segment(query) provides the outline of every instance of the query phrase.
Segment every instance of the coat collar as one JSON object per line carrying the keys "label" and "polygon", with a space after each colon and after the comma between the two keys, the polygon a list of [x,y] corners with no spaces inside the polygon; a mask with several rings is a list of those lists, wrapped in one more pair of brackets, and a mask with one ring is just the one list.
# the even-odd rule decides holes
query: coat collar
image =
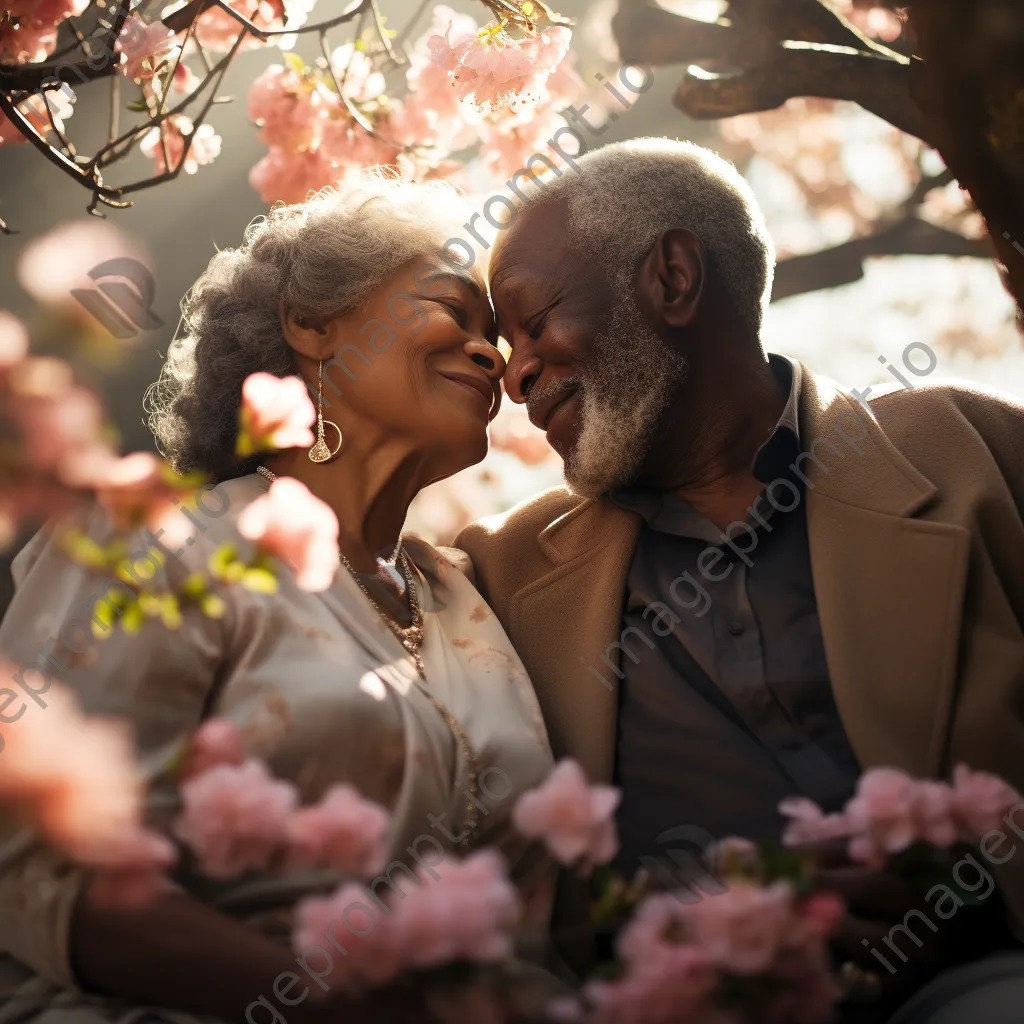
{"label": "coat collar", "polygon": [[[831,679],[841,716],[862,765],[891,763],[922,775],[940,771],[951,712],[962,601],[969,547],[968,531],[952,524],[916,519],[938,499],[937,488],[897,450],[873,414],[851,395],[797,363],[801,376],[799,409],[802,450],[795,465],[804,476],[813,579]],[[512,596],[509,626],[537,690],[556,752],[577,757],[592,778],[607,780],[613,773],[619,663],[617,648],[628,575],[643,522],[640,516],[603,498],[584,501],[542,530],[536,541],[553,568]]]}

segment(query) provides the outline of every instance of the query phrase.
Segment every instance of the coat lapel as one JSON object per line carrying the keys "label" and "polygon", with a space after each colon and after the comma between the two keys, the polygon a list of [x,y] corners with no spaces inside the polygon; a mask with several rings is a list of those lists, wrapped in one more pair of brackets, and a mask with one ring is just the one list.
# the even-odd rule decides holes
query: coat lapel
{"label": "coat lapel", "polygon": [[[922,518],[938,497],[936,488],[901,455],[861,404],[803,366],[800,409],[801,469],[806,477],[807,518],[813,578],[826,655],[837,706],[862,767],[890,764],[919,775],[941,775],[954,698],[960,627],[971,537],[963,527]],[[609,781],[613,770],[618,689],[617,658],[604,659],[620,636],[626,581],[643,520],[604,499],[586,501],[547,527],[537,541],[552,568],[511,597],[510,627],[537,690],[556,756],[572,753],[594,781]]]}
{"label": "coat lapel", "polygon": [[858,402],[804,369],[801,408],[801,448],[815,457],[806,459],[808,528],[813,578],[826,655],[838,709],[863,767],[888,763],[920,776],[945,773],[944,757],[954,697],[961,618],[970,544],[969,532],[957,525],[920,518],[937,500],[936,488],[897,451],[876,421]]}
{"label": "coat lapel", "polygon": [[556,756],[569,754],[579,761],[592,781],[610,781],[613,769],[618,682],[614,669],[601,660],[611,643],[619,638],[627,576],[642,522],[640,517],[601,498],[584,502],[546,528],[537,540],[552,569],[512,596],[510,608],[511,636],[520,639],[520,654],[534,682]]}

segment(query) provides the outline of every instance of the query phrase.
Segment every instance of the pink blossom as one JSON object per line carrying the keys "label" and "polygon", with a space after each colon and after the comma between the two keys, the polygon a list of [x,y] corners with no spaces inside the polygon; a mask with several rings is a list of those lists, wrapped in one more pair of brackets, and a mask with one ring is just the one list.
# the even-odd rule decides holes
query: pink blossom
{"label": "pink blossom", "polygon": [[200,725],[192,736],[182,777],[192,778],[218,766],[227,766],[240,767],[245,761],[245,745],[241,732],[232,721],[222,718],[211,718]]}
{"label": "pink blossom", "polygon": [[846,840],[855,832],[855,825],[842,813],[825,814],[813,801],[799,796],[783,800],[779,805],[779,812],[784,816],[792,819],[783,834],[783,845],[794,846],[817,843],[841,838]]}
{"label": "pink blossom", "polygon": [[663,944],[645,960],[630,960],[623,977],[613,982],[593,982],[584,987],[584,994],[597,1008],[593,1024],[679,1024],[684,1021],[702,1024],[728,1024],[730,1017],[717,1015],[709,1001],[719,979],[706,954],[696,946]]}
{"label": "pink blossom", "polygon": [[28,352],[28,333],[22,321],[8,311],[0,309],[0,371],[6,370],[23,360]]}
{"label": "pink blossom", "polygon": [[[300,27],[313,5],[313,0],[231,0],[230,7],[247,18],[259,29],[266,30]],[[197,20],[196,35],[201,45],[210,50],[223,52],[231,49],[240,33],[244,31],[243,27],[224,10],[210,8]],[[247,49],[264,44],[248,33],[240,48]],[[288,36],[271,37],[271,41],[283,46],[290,45]]]}
{"label": "pink blossom", "polygon": [[114,48],[119,55],[119,70],[130,80],[139,81],[149,79],[166,63],[172,60],[180,48],[174,32],[158,20],[147,24],[131,14],[125,20]]}
{"label": "pink blossom", "polygon": [[247,95],[247,114],[259,127],[258,137],[270,147],[276,147],[289,152],[298,152],[315,149],[319,143],[323,127],[332,109],[340,106],[337,98],[314,78],[301,75],[293,68],[273,63],[251,82]]}
{"label": "pink blossom", "polygon": [[1018,791],[996,775],[973,770],[960,763],[954,768],[951,805],[954,818],[963,840],[979,842],[989,831],[1001,829],[1007,816],[1013,808],[1024,800]]}
{"label": "pink blossom", "polygon": [[296,585],[302,590],[319,591],[329,588],[340,563],[338,548],[339,525],[335,515],[328,505],[314,496],[300,481],[285,477],[274,480],[267,494],[259,497],[241,511],[237,523],[238,532],[244,537],[256,543],[260,550],[290,564],[296,574]]}
{"label": "pink blossom", "polygon": [[417,884],[405,886],[405,898],[394,901],[385,914],[368,909],[365,887],[347,885],[328,898],[304,900],[297,908],[294,948],[301,951],[316,943],[320,935],[335,922],[344,922],[354,934],[345,941],[346,956],[335,957],[331,983],[349,991],[384,985],[409,969],[426,969],[459,962],[493,963],[511,955],[511,931],[518,917],[518,901],[499,854],[487,848],[460,862],[447,860],[426,870],[422,867],[416,870]]}
{"label": "pink blossom", "polygon": [[243,383],[242,392],[240,441],[246,440],[246,452],[297,447],[311,447],[316,440],[310,428],[317,416],[303,379],[295,376],[281,378],[265,372],[250,374]]}
{"label": "pink blossom", "polygon": [[360,171],[367,167],[393,164],[399,153],[397,146],[390,145],[372,136],[356,122],[346,114],[340,114],[327,122],[324,127],[320,149],[320,154],[334,166],[334,177],[341,178],[346,170]]}
{"label": "pink blossom", "polygon": [[97,445],[78,455],[72,468],[64,471],[63,478],[69,485],[94,488],[97,500],[106,510],[121,531],[132,531],[144,525],[154,532],[163,545],[170,548],[187,543],[195,529],[179,507],[182,498],[191,493],[192,488],[173,474],[163,460],[149,452],[135,452],[120,457]]}
{"label": "pink blossom", "polygon": [[914,819],[916,783],[909,775],[895,768],[871,768],[859,780],[855,796],[847,804],[845,813],[862,837],[861,842],[851,846],[851,855],[868,863],[881,864],[886,854],[898,853],[912,844],[917,838]]}
{"label": "pink blossom", "polygon": [[351,42],[336,48],[331,55],[331,64],[336,71],[339,81],[343,81],[344,94],[358,104],[366,103],[378,97],[385,91],[386,83],[384,75],[375,69],[374,63],[364,50],[356,50]]}
{"label": "pink blossom", "polygon": [[599,785],[589,786],[583,771],[575,761],[567,759],[559,763],[540,787],[526,792],[518,800],[513,810],[513,823],[525,837],[543,839],[553,857],[567,866],[582,861],[581,867],[585,872],[594,864],[605,863],[613,858],[618,848],[613,814],[621,798],[620,792],[613,787]]}
{"label": "pink blossom", "polygon": [[99,264],[115,258],[128,258],[138,260],[152,273],[153,262],[139,242],[108,220],[87,218],[62,223],[24,246],[16,264],[16,277],[24,289],[38,301],[46,305],[63,305],[70,313],[79,308],[70,296],[74,288],[95,288],[96,282],[88,276],[90,270]]}
{"label": "pink blossom", "polygon": [[916,783],[913,799],[913,820],[916,839],[940,848],[946,848],[954,844],[957,838],[957,827],[953,815],[953,791],[945,783],[928,780],[921,780]]}
{"label": "pink blossom", "polygon": [[[479,133],[483,146],[484,161],[489,169],[498,176],[504,177],[523,167],[534,154],[545,153],[547,140],[552,138],[557,130],[565,126],[565,120],[551,109],[534,109],[518,116],[514,116],[495,121],[486,121],[479,126]],[[542,161],[533,161],[530,169],[544,182],[545,174],[550,180],[552,173]]]}
{"label": "pink blossom", "polygon": [[[160,125],[149,130],[143,137],[139,148],[143,154],[155,161],[157,174],[177,169],[181,163],[186,174],[195,174],[200,166],[210,164],[220,154],[222,141],[211,125],[205,123],[195,128],[191,119],[182,114],[175,114],[166,118]],[[186,155],[186,142],[189,146]]]}
{"label": "pink blossom", "polygon": [[79,461],[97,451],[109,451],[102,436],[105,421],[102,406],[94,394],[72,383],[68,365],[59,360],[41,357],[24,359],[10,368],[8,376],[9,394],[6,411],[11,421],[19,428],[26,455],[36,468],[53,474],[64,484],[74,487],[78,480]]}
{"label": "pink blossom", "polygon": [[[34,95],[17,104],[17,108],[37,134],[45,138],[52,130],[63,131],[65,119],[69,118],[74,110],[75,95],[69,86],[65,85],[60,89],[48,90],[44,93]],[[6,115],[0,113],[0,145],[7,143],[13,144],[28,141],[28,137],[22,133]]]}
{"label": "pink blossom", "polygon": [[292,204],[304,202],[309,194],[332,184],[337,178],[336,168],[319,152],[302,152],[293,154],[272,146],[269,151],[249,172],[249,182],[252,187],[268,205],[278,201]]}
{"label": "pink blossom", "polygon": [[22,715],[15,727],[4,730],[4,747],[0,762],[0,802],[14,807],[55,845],[80,863],[99,865],[115,863],[126,844],[138,831],[142,805],[142,793],[128,724],[118,719],[84,716],[73,692],[55,683],[47,691],[46,713]]}
{"label": "pink blossom", "polygon": [[8,0],[5,10],[13,17],[0,23],[0,63],[18,64],[42,60],[53,51],[56,42],[58,26],[65,18],[82,14],[88,5],[88,0]]}
{"label": "pink blossom", "polygon": [[351,785],[341,784],[331,787],[317,805],[301,809],[293,815],[288,825],[289,865],[293,867],[327,866],[344,874],[373,875],[384,868],[384,836],[390,821],[388,812],[378,805],[366,800]]}
{"label": "pink blossom", "polygon": [[495,26],[471,35],[466,24],[456,25],[453,18],[446,29],[428,37],[427,45],[432,61],[447,74],[457,95],[491,111],[507,107],[514,110],[524,105],[532,105],[546,96],[544,88],[547,79],[567,54],[571,35],[567,28],[554,25],[523,39],[515,39]]}
{"label": "pink blossom", "polygon": [[174,832],[195,854],[204,872],[212,878],[231,879],[249,870],[265,868],[280,854],[287,840],[288,823],[297,803],[298,793],[291,784],[271,777],[266,768],[260,761],[251,758],[240,766],[219,765],[187,780],[181,786],[183,812],[174,825]]}
{"label": "pink blossom", "polygon": [[767,971],[781,948],[791,921],[793,894],[788,883],[780,881],[766,887],[742,880],[733,882],[727,891],[688,905],[685,920],[693,941],[703,949],[712,963],[721,968],[737,974],[757,974]]}

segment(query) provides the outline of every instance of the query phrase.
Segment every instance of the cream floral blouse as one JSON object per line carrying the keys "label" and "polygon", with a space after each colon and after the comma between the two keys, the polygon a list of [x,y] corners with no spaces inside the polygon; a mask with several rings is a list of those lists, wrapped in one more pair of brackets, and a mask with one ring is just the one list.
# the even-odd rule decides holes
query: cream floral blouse
{"label": "cream floral blouse", "polygon": [[[108,580],[68,558],[50,530],[43,530],[19,554],[14,563],[16,596],[0,628],[0,651],[21,678],[40,691],[47,675],[72,687],[88,712],[122,715],[131,721],[151,790],[148,815],[153,826],[166,829],[175,811],[175,785],[160,778],[201,720],[216,714],[239,725],[251,753],[264,759],[274,774],[297,785],[304,803],[315,802],[332,783],[348,782],[392,812],[387,858],[415,865],[411,850],[428,861],[437,856],[435,840],[449,857],[466,852],[459,843],[472,795],[463,751],[431,696],[443,703],[468,736],[479,758],[478,823],[469,843],[495,845],[507,856],[534,924],[542,928],[549,910],[551,875],[510,828],[509,813],[519,793],[538,784],[551,768],[551,754],[539,708],[525,670],[495,616],[453,561],[422,542],[409,543],[424,620],[425,685],[407,654],[343,568],[328,591],[317,594],[297,590],[285,569],[277,594],[260,594],[235,586],[224,591],[228,613],[216,620],[188,610],[177,631],[149,618],[138,635],[128,635],[119,626],[91,642],[84,628]],[[147,1020],[190,1021],[190,1015],[128,1006],[80,991],[68,958],[69,918],[84,875],[24,832],[8,826],[0,835],[0,1023],[30,1020],[47,1010],[46,1024]],[[174,881],[204,901],[284,941],[296,898],[335,887],[341,879],[322,871],[281,877],[250,876],[226,884],[179,873]],[[233,526],[240,510],[270,486],[255,474],[223,483],[202,503],[193,540],[171,556],[145,588],[155,593],[206,567],[211,552],[229,540],[245,550]],[[94,507],[83,514],[84,528],[100,542],[113,534],[103,512]],[[27,714],[46,715],[46,708],[29,698]],[[140,576],[150,575],[144,558],[135,563]]]}

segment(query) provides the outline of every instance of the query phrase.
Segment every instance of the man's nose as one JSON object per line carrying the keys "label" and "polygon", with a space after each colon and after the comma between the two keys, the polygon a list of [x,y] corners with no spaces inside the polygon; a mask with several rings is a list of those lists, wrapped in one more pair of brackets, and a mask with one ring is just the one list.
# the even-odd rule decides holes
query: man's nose
{"label": "man's nose", "polygon": [[521,345],[512,350],[509,360],[504,380],[506,393],[511,401],[517,404],[524,404],[528,398],[529,392],[541,372],[543,364],[539,357],[533,352],[527,350]]}

